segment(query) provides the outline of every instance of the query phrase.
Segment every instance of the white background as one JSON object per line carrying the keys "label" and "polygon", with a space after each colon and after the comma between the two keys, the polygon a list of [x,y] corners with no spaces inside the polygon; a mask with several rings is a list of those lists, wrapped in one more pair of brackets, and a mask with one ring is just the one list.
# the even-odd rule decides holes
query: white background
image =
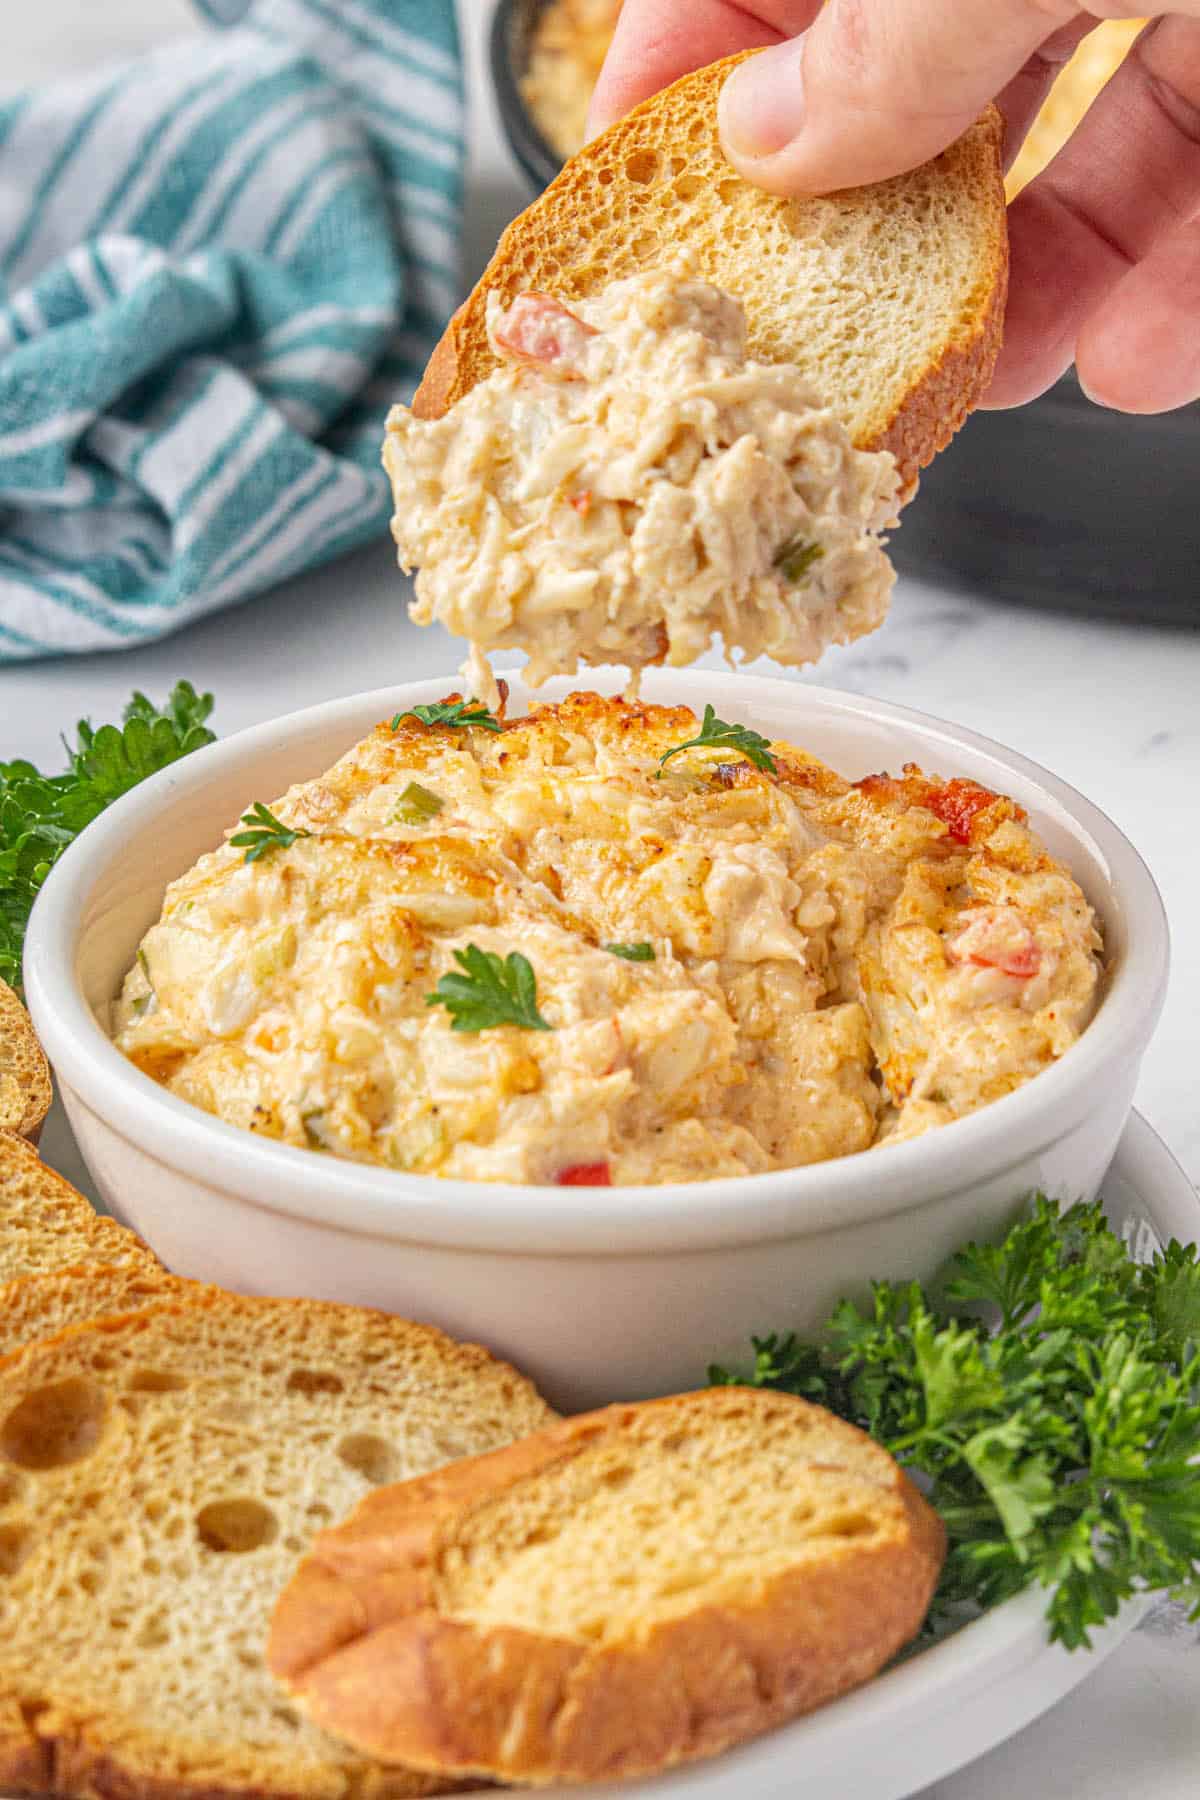
{"label": "white background", "polygon": [[[1200,633],[1052,616],[912,583],[901,583],[887,627],[866,643],[828,657],[819,679],[949,717],[1018,747],[1085,791],[1130,834],[1150,863],[1164,892],[1174,932],[1174,972],[1165,1020],[1144,1067],[1138,1104],[1196,1180],[1200,1175],[1200,920]],[[58,767],[58,734],[80,715],[113,718],[134,686],[160,697],[180,674],[217,693],[216,726],[224,733],[295,707],[384,683],[453,670],[459,653],[444,637],[412,628],[404,615],[405,586],[384,543],[144,650],[0,669],[0,757],[26,756]],[[927,1794],[931,1800],[1192,1800],[1200,1791],[1200,1653],[1144,1631],[1039,1724]],[[188,35],[200,28],[187,0],[4,0],[0,93]],[[481,267],[503,223],[529,196],[497,129],[482,57],[484,0],[460,0],[471,73],[472,156],[465,246],[469,274]],[[79,1170],[65,1126],[55,1119],[43,1148],[71,1174]]]}

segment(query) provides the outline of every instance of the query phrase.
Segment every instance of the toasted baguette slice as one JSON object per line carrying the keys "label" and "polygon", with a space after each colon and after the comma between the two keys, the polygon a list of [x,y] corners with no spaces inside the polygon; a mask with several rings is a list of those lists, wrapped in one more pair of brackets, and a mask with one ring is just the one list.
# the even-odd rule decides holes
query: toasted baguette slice
{"label": "toasted baguette slice", "polygon": [[437,1790],[429,1777],[374,1766],[296,1717],[264,1670],[261,1655],[271,1608],[317,1526],[342,1516],[380,1479],[426,1472],[449,1458],[495,1447],[553,1418],[530,1384],[477,1347],[457,1344],[439,1332],[367,1311],[315,1302],[250,1299],[197,1288],[192,1298],[72,1329],[30,1346],[0,1366],[0,1791],[200,1800],[409,1795]]}
{"label": "toasted baguette slice", "polygon": [[0,1131],[0,1283],[84,1263],[132,1269],[148,1274],[162,1270],[160,1262],[137,1235],[110,1218],[97,1214],[86,1198],[40,1160],[35,1148],[9,1131]]}
{"label": "toasted baguette slice", "polygon": [[1008,252],[1001,154],[1002,122],[994,107],[934,162],[892,180],[819,198],[785,200],[767,194],[740,178],[722,155],[717,130],[717,97],[737,55],[685,77],[634,110],[577,154],[539,199],[508,227],[480,281],[446,329],[412,404],[417,417],[436,418],[497,365],[486,336],[486,297],[494,291],[507,303],[521,290],[540,290],[570,302],[689,250],[699,275],[736,296],[747,309],[749,354],[763,361],[795,363],[846,425],[858,449],[893,451],[906,487],[958,429],[987,386],[999,347],[1007,287]]}
{"label": "toasted baguette slice", "polygon": [[35,1035],[29,1015],[12,989],[0,980],[0,1127],[36,1142],[52,1101],[52,1087],[49,1065]]}
{"label": "toasted baguette slice", "polygon": [[192,1285],[156,1267],[146,1268],[137,1260],[118,1266],[79,1265],[41,1275],[30,1275],[0,1284],[0,1358],[6,1357],[34,1340],[54,1336],[71,1325],[98,1318],[132,1312],[161,1301],[187,1294]]}
{"label": "toasted baguette slice", "polygon": [[728,1747],[862,1683],[917,1631],[945,1554],[943,1526],[890,1457],[858,1430],[791,1396],[744,1389],[718,1389],[572,1418],[504,1451],[371,1496],[343,1527],[323,1534],[276,1609],[267,1661],[311,1719],[369,1753],[429,1770],[535,1783],[617,1779],[657,1771]]}

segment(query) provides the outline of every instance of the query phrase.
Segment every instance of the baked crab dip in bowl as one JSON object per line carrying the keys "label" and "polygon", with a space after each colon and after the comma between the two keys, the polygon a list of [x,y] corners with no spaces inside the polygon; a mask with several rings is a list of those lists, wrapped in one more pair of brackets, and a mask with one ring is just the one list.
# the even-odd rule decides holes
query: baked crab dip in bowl
{"label": "baked crab dip in bowl", "polygon": [[27,994],[83,1150],[104,1196],[178,1272],[256,1291],[299,1292],[381,1305],[476,1335],[525,1364],[567,1405],[683,1387],[769,1316],[813,1327],[832,1299],[881,1266],[928,1277],[955,1243],[1000,1229],[1034,1186],[1069,1199],[1093,1195],[1128,1114],[1140,1059],[1161,1005],[1168,946],[1151,876],[1122,834],[1083,798],[1014,753],[903,709],[780,680],[653,670],[639,703],[551,683],[532,694],[514,676],[501,712],[428,682],[336,702],[240,734],[159,775],[107,812],[62,859],[37,903],[27,942]]}

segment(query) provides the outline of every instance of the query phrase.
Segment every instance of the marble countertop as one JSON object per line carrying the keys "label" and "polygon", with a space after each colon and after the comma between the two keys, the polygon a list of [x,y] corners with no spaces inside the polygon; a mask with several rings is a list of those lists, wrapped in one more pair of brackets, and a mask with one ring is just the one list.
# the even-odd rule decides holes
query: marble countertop
{"label": "marble countertop", "polygon": [[[1160,883],[1174,932],[1174,965],[1166,1012],[1143,1068],[1137,1104],[1196,1181],[1200,1179],[1200,1119],[1195,1072],[1200,1001],[1200,934],[1193,927],[1200,863],[1194,823],[1200,782],[1200,633],[1039,613],[909,581],[901,582],[885,629],[858,646],[829,655],[814,679],[939,714],[1016,747],[1089,794],[1135,841]],[[160,697],[181,674],[217,695],[216,726],[224,734],[290,709],[376,685],[453,670],[457,647],[435,631],[417,631],[405,618],[405,591],[388,546],[384,543],[145,649],[0,669],[1,752],[57,766],[59,731],[78,716],[114,717],[134,686]],[[1200,1761],[1199,1656],[1182,1654],[1166,1637],[1141,1632],[1040,1723],[927,1793],[926,1800],[1006,1800],[1013,1791],[1041,1800],[1192,1800]],[[81,7],[76,0],[42,0],[7,17],[0,92],[197,30],[188,0],[117,0]],[[481,266],[500,228],[528,195],[499,135],[481,61],[484,0],[462,0],[472,79],[472,159],[466,247],[469,271]],[[53,1118],[43,1145],[50,1159],[84,1181],[64,1120]]]}

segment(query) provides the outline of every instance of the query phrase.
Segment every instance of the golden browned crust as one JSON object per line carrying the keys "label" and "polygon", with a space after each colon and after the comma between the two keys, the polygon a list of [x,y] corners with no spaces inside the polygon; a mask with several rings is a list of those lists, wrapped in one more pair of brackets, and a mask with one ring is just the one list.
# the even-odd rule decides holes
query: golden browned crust
{"label": "golden browned crust", "polygon": [[454,1548],[457,1527],[514,1484],[530,1481],[659,1411],[693,1432],[732,1403],[820,1422],[824,1442],[866,1444],[862,1433],[801,1400],[746,1389],[712,1391],[580,1415],[503,1450],[369,1496],[345,1525],[322,1535],[278,1603],[267,1650],[267,1664],[315,1722],[379,1759],[452,1774],[476,1773],[536,1784],[626,1778],[707,1756],[828,1701],[870,1677],[919,1629],[944,1557],[944,1527],[897,1466],[879,1450],[878,1507],[890,1524],[867,1541],[846,1541],[747,1584],[738,1597],[639,1626],[613,1642],[576,1641],[514,1626],[485,1626],[438,1610],[439,1565]]}
{"label": "golden browned crust", "polygon": [[34,1340],[53,1336],[69,1326],[89,1320],[132,1312],[188,1292],[193,1285],[160,1269],[138,1261],[122,1265],[82,1264],[0,1283],[0,1361]]}
{"label": "golden browned crust", "polygon": [[[214,1740],[202,1760],[194,1743],[178,1745],[156,1717],[131,1715],[115,1696],[109,1708],[97,1707],[94,1685],[81,1697],[72,1675],[85,1673],[89,1646],[40,1670],[14,1659],[4,1631],[5,1609],[23,1604],[4,1592],[0,1580],[0,1793],[71,1796],[73,1800],[406,1800],[453,1791],[454,1784],[422,1771],[370,1763],[331,1743],[324,1761],[296,1757],[290,1768],[249,1742]],[[353,1320],[386,1337],[401,1333],[415,1353],[443,1361],[466,1397],[477,1375],[493,1376],[500,1385],[491,1402],[504,1401],[511,1384],[513,1404],[533,1416],[554,1417],[524,1377],[476,1344],[459,1343],[435,1328],[332,1302],[247,1297],[179,1280],[171,1297],[121,1315],[71,1325],[0,1361],[0,1416],[11,1417],[14,1403],[49,1380],[76,1373],[108,1380],[113,1365],[138,1357],[140,1344],[154,1339],[165,1322],[178,1341],[187,1342],[187,1320],[207,1313],[245,1319],[248,1331],[259,1325],[267,1338],[261,1349],[286,1355],[269,1332],[273,1317],[285,1323],[302,1315],[315,1326]],[[161,1582],[164,1604],[186,1605],[187,1593],[173,1593],[176,1578],[166,1566],[153,1575]],[[144,1491],[132,1490],[131,1515],[156,1500],[155,1471],[149,1469]],[[47,1589],[43,1614],[47,1641],[53,1646],[55,1596]],[[103,1497],[81,1509],[81,1527],[106,1503]],[[152,1368],[161,1361],[162,1341],[145,1353]],[[18,1521],[34,1510],[28,1498],[15,1503]],[[230,1469],[235,1491],[247,1479],[243,1471]],[[64,1543],[63,1569],[71,1567],[71,1545]],[[90,1476],[103,1495],[103,1470]],[[215,1708],[223,1701],[219,1690],[211,1695]],[[0,1488],[0,1515],[7,1502]]]}
{"label": "golden browned crust", "polygon": [[996,106],[990,106],[974,128],[980,179],[993,190],[989,254],[983,274],[979,307],[965,322],[962,341],[947,345],[940,359],[898,403],[888,426],[857,447],[866,450],[888,450],[895,456],[903,484],[902,499],[911,498],[919,471],[946,447],[979,403],[990,384],[1002,343],[1009,279],[1009,257],[1003,181],[1003,120]]}
{"label": "golden browned crust", "polygon": [[98,1214],[87,1199],[40,1159],[32,1144],[10,1131],[0,1130],[0,1283],[85,1261],[99,1265],[137,1267],[150,1275],[163,1267],[148,1246],[133,1232],[110,1217]]}
{"label": "golden browned crust", "polygon": [[53,1098],[50,1067],[34,1032],[29,1015],[13,990],[0,980],[0,1126],[36,1143]]}
{"label": "golden browned crust", "polygon": [[[1007,288],[1008,253],[1002,167],[1003,120],[991,106],[967,134],[925,170],[812,202],[780,199],[750,187],[725,163],[717,142],[716,105],[721,83],[746,51],[688,75],[648,100],[585,147],[531,206],[508,226],[478,284],[450,321],[412,402],[417,418],[436,419],[497,365],[486,336],[486,300],[493,291],[507,305],[522,289],[537,288],[570,302],[596,293],[616,278],[655,266],[686,243],[701,272],[722,285],[720,268],[709,268],[725,236],[714,189],[737,195],[742,219],[758,219],[764,232],[785,228],[799,240],[815,209],[835,207],[845,218],[870,210],[885,215],[930,175],[968,196],[977,235],[970,288],[939,349],[915,380],[908,379],[865,419],[839,390],[837,369],[823,369],[814,376],[824,399],[845,416],[859,448],[892,450],[910,493],[918,470],[948,443],[989,384],[1000,342]],[[790,347],[777,324],[756,320],[754,292],[741,295],[748,307],[752,353],[769,361],[787,359]],[[678,208],[681,180],[694,184],[686,191],[693,210],[682,221]],[[692,170],[706,166],[706,194],[698,199]]]}

